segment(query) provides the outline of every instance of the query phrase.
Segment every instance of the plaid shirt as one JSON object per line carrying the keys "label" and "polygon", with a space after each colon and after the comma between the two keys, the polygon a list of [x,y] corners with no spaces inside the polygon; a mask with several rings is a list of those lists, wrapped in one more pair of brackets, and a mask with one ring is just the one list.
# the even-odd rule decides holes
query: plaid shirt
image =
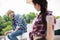
{"label": "plaid shirt", "polygon": [[[40,15],[39,18],[37,18],[33,26],[33,28],[32,32],[30,32],[29,36],[30,34],[30,39],[33,35],[40,36],[46,36],[46,32],[45,27],[42,21],[42,15]],[[50,10],[47,15],[47,16],[52,15]],[[55,18],[54,23],[56,23],[56,19]],[[52,25],[52,28],[54,28],[54,25]]]}
{"label": "plaid shirt", "polygon": [[27,32],[27,24],[23,17],[21,15],[17,14],[18,15],[14,15],[14,17],[12,26],[13,30],[15,30],[17,26],[19,29],[20,30],[24,30],[22,31]]}

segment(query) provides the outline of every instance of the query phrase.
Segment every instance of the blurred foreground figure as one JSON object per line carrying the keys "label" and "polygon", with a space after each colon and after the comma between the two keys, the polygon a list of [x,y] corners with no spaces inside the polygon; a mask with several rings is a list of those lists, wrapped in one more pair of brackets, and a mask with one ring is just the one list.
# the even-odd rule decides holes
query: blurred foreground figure
{"label": "blurred foreground figure", "polygon": [[54,40],[54,36],[53,38],[54,34],[53,29],[54,29],[54,25],[56,22],[55,17],[52,15],[52,11],[48,11],[47,8],[47,0],[32,0],[34,7],[37,11],[41,11],[40,12],[37,17],[33,25],[33,29],[32,32],[29,33],[30,40]]}

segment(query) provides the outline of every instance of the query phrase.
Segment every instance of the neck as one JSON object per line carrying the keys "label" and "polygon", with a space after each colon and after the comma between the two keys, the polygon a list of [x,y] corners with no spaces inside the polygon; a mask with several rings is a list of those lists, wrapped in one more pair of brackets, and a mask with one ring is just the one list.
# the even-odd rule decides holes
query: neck
{"label": "neck", "polygon": [[37,14],[38,16],[40,12],[41,14],[41,11],[38,11]]}

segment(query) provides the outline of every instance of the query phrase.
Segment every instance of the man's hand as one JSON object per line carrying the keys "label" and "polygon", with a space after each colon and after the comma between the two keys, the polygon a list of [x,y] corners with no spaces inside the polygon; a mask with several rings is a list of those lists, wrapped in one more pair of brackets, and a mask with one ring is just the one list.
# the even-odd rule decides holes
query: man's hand
{"label": "man's hand", "polygon": [[18,25],[15,30],[14,31],[14,32],[18,31],[19,27]]}
{"label": "man's hand", "polygon": [[7,34],[12,33],[8,31],[4,33],[6,34],[4,35],[9,35]]}

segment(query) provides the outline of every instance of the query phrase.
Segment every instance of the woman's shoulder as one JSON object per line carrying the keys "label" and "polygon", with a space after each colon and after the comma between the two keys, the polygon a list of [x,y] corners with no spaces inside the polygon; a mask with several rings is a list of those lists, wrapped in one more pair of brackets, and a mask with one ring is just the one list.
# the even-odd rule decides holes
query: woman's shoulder
{"label": "woman's shoulder", "polygon": [[47,16],[52,15],[54,15],[52,13],[54,12],[51,11],[47,11]]}
{"label": "woman's shoulder", "polygon": [[53,11],[47,11],[47,16],[45,17],[52,17],[52,15],[55,19],[55,16],[53,15]]}
{"label": "woman's shoulder", "polygon": [[45,17],[53,18],[51,17],[55,17],[52,13],[54,12],[51,11],[47,11],[47,16]]}

